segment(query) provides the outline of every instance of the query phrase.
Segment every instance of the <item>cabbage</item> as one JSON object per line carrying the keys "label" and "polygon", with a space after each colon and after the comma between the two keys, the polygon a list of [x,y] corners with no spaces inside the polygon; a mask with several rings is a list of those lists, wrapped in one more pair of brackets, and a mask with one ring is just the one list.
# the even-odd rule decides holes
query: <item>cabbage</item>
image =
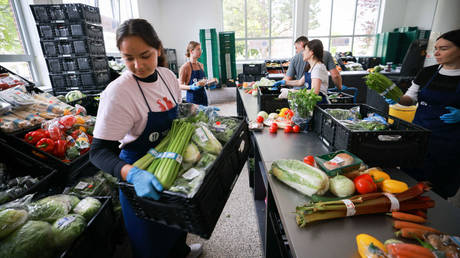
{"label": "cabbage", "polygon": [[53,236],[50,223],[40,221],[28,221],[28,222],[8,236],[7,238],[0,242],[0,257],[28,258],[33,257],[52,257],[54,251],[53,244]]}
{"label": "cabbage", "polygon": [[184,159],[182,160],[186,163],[191,163],[193,164],[200,160],[200,153],[197,146],[195,144],[191,143],[187,146],[187,147],[184,154]]}
{"label": "cabbage", "polygon": [[86,197],[77,204],[73,210],[74,213],[81,215],[88,221],[95,215],[101,206],[101,202],[97,199],[92,197]]}
{"label": "cabbage", "polygon": [[209,153],[217,155],[221,152],[222,148],[221,144],[212,133],[208,128],[206,124],[202,122],[201,122],[197,124],[197,127],[193,136],[192,137],[192,141],[202,150]]}
{"label": "cabbage", "polygon": [[40,200],[36,202],[32,203],[28,206],[29,210],[29,215],[30,219],[35,220],[41,220],[49,222],[52,222],[61,217],[68,214],[71,209],[72,205],[70,199],[68,195],[64,195],[56,195],[47,197]]}
{"label": "cabbage", "polygon": [[55,221],[52,226],[52,230],[54,237],[55,244],[58,249],[64,249],[70,246],[71,243],[85,230],[86,224],[85,219],[83,216],[76,214],[69,214]]}
{"label": "cabbage", "polygon": [[269,115],[268,114],[268,113],[264,111],[260,111],[257,115],[258,116],[260,116],[264,118],[265,119],[267,119]]}
{"label": "cabbage", "polygon": [[69,92],[65,95],[66,102],[71,102],[82,98],[86,96],[80,91],[78,90],[74,90]]}
{"label": "cabbage", "polygon": [[0,239],[1,239],[7,236],[19,227],[23,225],[27,220],[28,214],[25,210],[10,209],[6,209],[1,211],[0,212]]}
{"label": "cabbage", "polygon": [[341,175],[338,175],[330,179],[330,190],[335,196],[340,197],[346,197],[352,195],[355,191],[355,187],[353,181],[346,177]]}

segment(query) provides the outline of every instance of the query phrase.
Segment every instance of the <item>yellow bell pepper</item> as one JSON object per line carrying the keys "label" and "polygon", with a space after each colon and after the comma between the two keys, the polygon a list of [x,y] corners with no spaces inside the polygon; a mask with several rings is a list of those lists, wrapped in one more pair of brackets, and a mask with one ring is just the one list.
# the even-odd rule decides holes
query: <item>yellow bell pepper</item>
{"label": "yellow bell pepper", "polygon": [[280,117],[285,117],[285,112],[290,109],[288,108],[282,108],[279,114]]}
{"label": "yellow bell pepper", "polygon": [[74,123],[79,124],[85,124],[86,120],[85,122],[85,118],[84,120],[81,116],[76,116],[76,122]]}
{"label": "yellow bell pepper", "polygon": [[[356,241],[359,253],[362,258],[367,258],[371,257],[373,258],[386,257],[383,255],[387,252],[386,248],[383,243],[378,240],[375,238],[367,234],[360,234],[356,236]],[[371,244],[373,244],[372,248]]]}
{"label": "yellow bell pepper", "polygon": [[371,168],[367,170],[368,172],[376,182],[378,187],[381,189],[382,185],[382,183],[384,180],[391,179],[389,175],[383,171],[377,168]]}
{"label": "yellow bell pepper", "polygon": [[400,193],[405,191],[408,189],[408,185],[404,182],[392,179],[387,179],[382,182],[382,188],[381,186],[382,191],[390,193]]}

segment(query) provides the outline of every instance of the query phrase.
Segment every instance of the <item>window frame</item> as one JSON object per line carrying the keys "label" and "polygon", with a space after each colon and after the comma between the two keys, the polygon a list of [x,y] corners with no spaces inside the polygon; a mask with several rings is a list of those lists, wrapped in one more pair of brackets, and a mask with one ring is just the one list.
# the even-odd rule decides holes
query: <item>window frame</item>
{"label": "window frame", "polygon": [[[268,40],[268,59],[275,59],[272,56],[272,40],[281,39],[289,39],[294,40],[295,34],[295,29],[294,31],[295,23],[295,12],[296,0],[291,0],[293,3],[291,10],[292,12],[292,24],[293,28],[291,37],[283,36],[285,37],[272,37],[272,1],[274,0],[269,0],[269,28],[268,37],[248,37],[248,26],[247,19],[248,21],[247,2],[249,0],[244,0],[244,17],[245,21],[244,26],[244,33],[245,37],[235,38],[235,42],[238,41],[244,41],[245,48],[244,59],[235,62],[240,63],[258,61],[264,61],[267,59],[249,59],[248,41],[253,40]],[[225,20],[223,8],[224,8],[224,0],[222,0],[222,26],[225,26],[224,22]],[[291,46],[291,55],[294,50],[293,46]],[[292,57],[292,56],[284,58],[288,59]]]}
{"label": "window frame", "polygon": [[[38,71],[34,59],[35,54],[31,42],[30,37],[26,36],[27,26],[25,18],[24,11],[20,2],[13,0],[9,0],[8,2],[10,5],[17,27],[18,35],[20,39],[24,54],[0,54],[0,65],[3,63],[21,62],[25,62],[28,64],[30,72],[32,77],[32,81],[38,82],[39,78]],[[24,75],[18,74],[22,76]]]}
{"label": "window frame", "polygon": [[[376,37],[377,33],[380,23],[380,19],[382,4],[383,0],[379,0],[379,5],[377,11],[376,23],[375,27],[374,34],[355,34],[357,17],[358,1],[360,0],[356,0],[355,2],[353,26],[353,33],[351,34],[335,35],[331,35],[332,31],[332,26],[334,6],[334,1],[340,1],[338,0],[328,0],[332,2],[331,3],[329,25],[329,30],[328,35],[314,35],[312,36],[308,34],[309,29],[307,23],[307,33],[306,33],[308,38],[322,39],[327,38],[329,43],[328,46],[327,51],[330,51],[332,39],[335,38],[350,37],[351,39],[350,51],[354,50],[355,37]],[[308,12],[310,8],[310,5],[307,6]]]}

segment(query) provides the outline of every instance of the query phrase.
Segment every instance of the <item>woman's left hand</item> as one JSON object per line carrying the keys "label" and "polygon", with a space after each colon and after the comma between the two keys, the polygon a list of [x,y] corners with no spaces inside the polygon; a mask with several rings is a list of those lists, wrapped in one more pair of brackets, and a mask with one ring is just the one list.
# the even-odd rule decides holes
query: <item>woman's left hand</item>
{"label": "woman's left hand", "polygon": [[444,114],[439,118],[445,123],[456,123],[460,122],[460,109],[455,108],[453,107],[448,106],[445,108],[452,112]]}

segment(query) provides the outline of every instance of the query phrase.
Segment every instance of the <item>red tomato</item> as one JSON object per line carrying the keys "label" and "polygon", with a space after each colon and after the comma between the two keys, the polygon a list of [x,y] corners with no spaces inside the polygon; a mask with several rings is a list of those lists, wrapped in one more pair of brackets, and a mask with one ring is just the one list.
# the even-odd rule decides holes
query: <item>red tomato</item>
{"label": "red tomato", "polygon": [[287,133],[291,133],[293,129],[292,126],[288,125],[284,128],[284,132]]}
{"label": "red tomato", "polygon": [[295,133],[299,133],[300,131],[300,126],[296,125],[294,125],[293,128],[293,132]]}
{"label": "red tomato", "polygon": [[289,109],[285,111],[285,115],[288,119],[292,118],[294,114],[292,110]]}
{"label": "red tomato", "polygon": [[303,160],[303,162],[311,166],[314,166],[315,160],[314,162],[314,157],[310,155],[309,156],[305,156]]}
{"label": "red tomato", "polygon": [[375,182],[373,181],[372,177],[368,174],[364,174],[357,177],[353,180],[355,185],[356,190],[361,194],[365,194],[374,192],[377,190],[377,186]]}
{"label": "red tomato", "polygon": [[273,127],[278,128],[278,127],[277,123],[273,122],[271,125],[271,127]]}
{"label": "red tomato", "polygon": [[271,126],[269,129],[269,132],[272,133],[277,133],[277,129],[279,128]]}
{"label": "red tomato", "polygon": [[256,121],[259,123],[263,123],[264,119],[262,116],[257,116]]}

